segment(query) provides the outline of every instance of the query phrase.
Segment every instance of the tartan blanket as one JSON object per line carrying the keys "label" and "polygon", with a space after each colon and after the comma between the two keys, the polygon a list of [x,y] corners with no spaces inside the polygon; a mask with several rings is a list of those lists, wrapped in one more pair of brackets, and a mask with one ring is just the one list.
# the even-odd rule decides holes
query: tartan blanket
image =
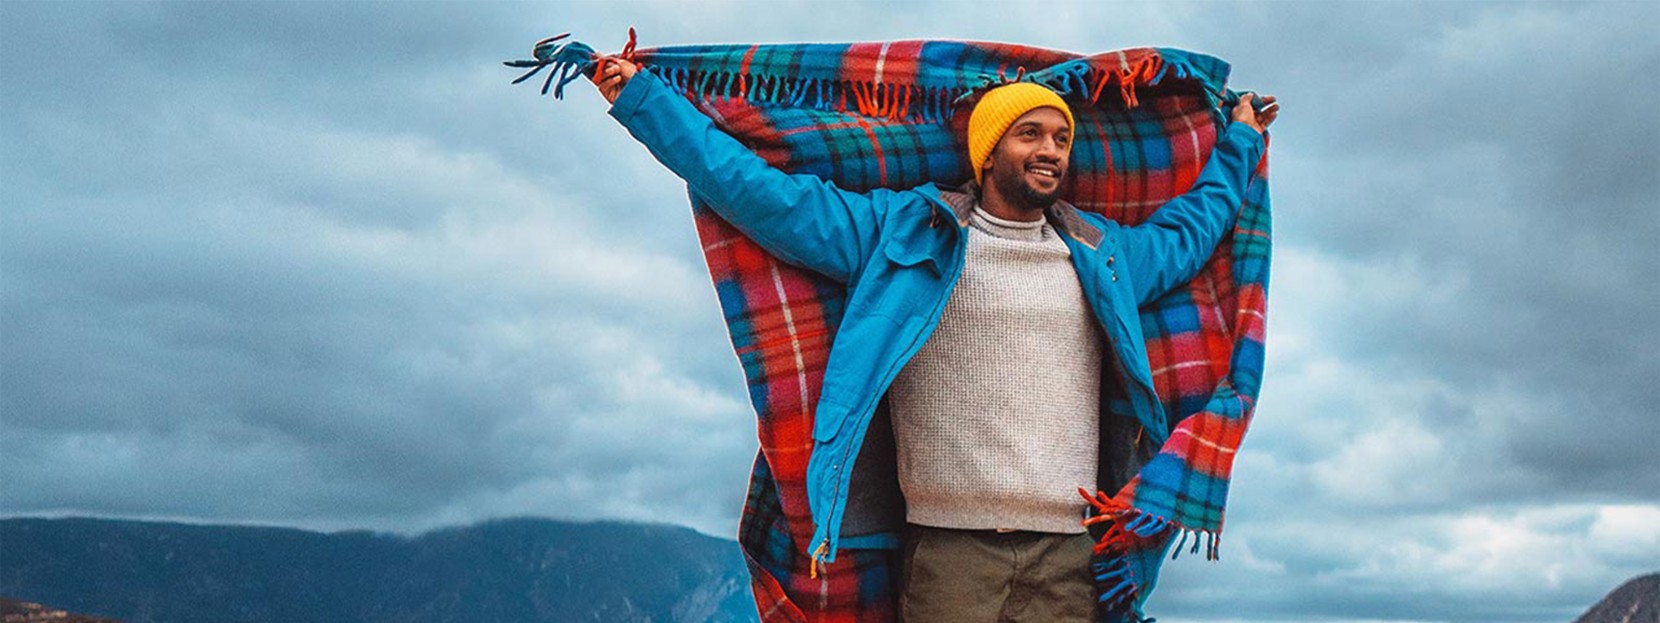
{"label": "tartan blanket", "polygon": [[[841,44],[703,45],[635,49],[633,30],[623,55],[658,74],[774,167],[823,177],[846,189],[908,188],[931,182],[954,186],[972,178],[963,135],[976,93],[1017,78],[1046,84],[1068,100],[1076,119],[1072,179],[1065,200],[1133,226],[1194,184],[1238,95],[1225,87],[1230,66],[1211,56],[1167,48],[1129,49],[1088,55],[1003,43],[921,40]],[[1119,492],[1081,492],[1097,512],[1088,522],[1100,537],[1091,564],[1105,621],[1139,620],[1165,554],[1188,552],[1216,560],[1233,460],[1254,411],[1261,381],[1270,245],[1266,155],[1252,178],[1237,220],[1197,278],[1139,310],[1156,392],[1172,424],[1169,431],[1150,431],[1163,446]],[[845,302],[844,286],[774,258],[693,197],[694,219],[731,339],[748,381],[760,441],[738,537],[749,566],[757,605],[763,621],[891,621],[896,619],[897,551],[848,549],[832,563],[817,564],[806,549],[814,529],[805,486],[816,398]],[[517,83],[549,67],[543,94],[594,71],[594,50],[560,36],[537,43],[532,59],[506,64],[531,68]]]}

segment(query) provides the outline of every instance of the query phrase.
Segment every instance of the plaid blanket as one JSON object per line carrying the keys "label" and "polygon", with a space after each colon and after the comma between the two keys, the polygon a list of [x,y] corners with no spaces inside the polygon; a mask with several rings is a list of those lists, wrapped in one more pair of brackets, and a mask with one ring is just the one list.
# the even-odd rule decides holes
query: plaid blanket
{"label": "plaid blanket", "polygon": [[[712,45],[634,49],[632,30],[624,55],[656,72],[776,168],[823,177],[846,189],[907,188],[931,182],[955,186],[972,177],[962,136],[976,94],[988,86],[1018,79],[1047,84],[1070,102],[1077,121],[1072,156],[1074,172],[1066,200],[1132,226],[1195,183],[1237,94],[1224,88],[1229,66],[1214,57],[1172,49],[1144,48],[1085,55],[1012,44],[950,41],[902,41],[846,44]],[[1270,246],[1266,156],[1257,168],[1235,226],[1196,279],[1140,310],[1156,392],[1173,425],[1166,431],[1149,431],[1163,447],[1121,491],[1083,493],[1098,512],[1088,520],[1101,537],[1091,564],[1105,621],[1138,620],[1166,552],[1217,555],[1231,466],[1256,404],[1261,378]],[[768,621],[894,621],[897,551],[847,549],[832,563],[817,565],[806,548],[814,529],[805,486],[815,406],[829,350],[845,308],[842,285],[779,261],[693,198],[697,228],[734,347],[748,380],[760,441],[739,533],[762,620]],[[510,66],[533,68],[516,83],[550,67],[543,93],[594,71],[593,49],[560,36],[537,43],[533,60],[508,62]]]}

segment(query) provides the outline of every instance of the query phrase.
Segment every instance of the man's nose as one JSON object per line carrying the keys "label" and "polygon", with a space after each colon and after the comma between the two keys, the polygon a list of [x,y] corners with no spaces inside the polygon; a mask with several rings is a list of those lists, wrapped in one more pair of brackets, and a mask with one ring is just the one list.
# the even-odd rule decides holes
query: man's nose
{"label": "man's nose", "polygon": [[1053,137],[1050,137],[1040,142],[1038,153],[1041,156],[1057,159],[1065,153],[1065,149],[1061,144],[1059,140]]}

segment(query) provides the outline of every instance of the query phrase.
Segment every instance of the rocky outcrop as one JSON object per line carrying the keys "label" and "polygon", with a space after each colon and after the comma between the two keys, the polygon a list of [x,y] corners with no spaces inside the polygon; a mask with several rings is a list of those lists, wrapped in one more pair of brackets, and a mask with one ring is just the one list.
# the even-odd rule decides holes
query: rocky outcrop
{"label": "rocky outcrop", "polygon": [[1614,590],[1577,619],[1574,623],[1660,623],[1660,572],[1631,579]]}

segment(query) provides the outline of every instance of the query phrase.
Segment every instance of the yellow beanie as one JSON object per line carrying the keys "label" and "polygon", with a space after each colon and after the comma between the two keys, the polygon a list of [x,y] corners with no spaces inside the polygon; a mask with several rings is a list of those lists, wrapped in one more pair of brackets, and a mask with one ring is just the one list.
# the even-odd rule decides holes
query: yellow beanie
{"label": "yellow beanie", "polygon": [[1009,126],[1017,119],[1033,109],[1044,107],[1054,107],[1065,115],[1069,127],[1076,126],[1069,108],[1059,95],[1044,86],[1028,82],[1016,82],[994,88],[983,95],[971,113],[967,133],[968,152],[976,182],[983,183],[983,165]]}

